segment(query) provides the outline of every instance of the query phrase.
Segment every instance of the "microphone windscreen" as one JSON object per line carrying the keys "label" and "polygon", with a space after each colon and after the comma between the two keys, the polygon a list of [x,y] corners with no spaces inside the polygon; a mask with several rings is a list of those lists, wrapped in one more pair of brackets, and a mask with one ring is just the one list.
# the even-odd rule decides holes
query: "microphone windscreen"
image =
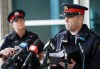
{"label": "microphone windscreen", "polygon": [[38,47],[34,45],[32,45],[29,47],[29,51],[30,51],[36,54],[38,53]]}
{"label": "microphone windscreen", "polygon": [[50,38],[50,40],[45,44],[44,49],[45,50],[50,50],[51,51],[55,49],[54,45],[55,43],[55,39],[54,38]]}
{"label": "microphone windscreen", "polygon": [[30,39],[28,39],[24,42],[22,42],[19,46],[19,47],[24,48],[27,46],[29,46],[34,42]]}
{"label": "microphone windscreen", "polygon": [[33,45],[37,46],[39,49],[40,47],[42,43],[43,42],[39,39],[35,40],[35,41]]}

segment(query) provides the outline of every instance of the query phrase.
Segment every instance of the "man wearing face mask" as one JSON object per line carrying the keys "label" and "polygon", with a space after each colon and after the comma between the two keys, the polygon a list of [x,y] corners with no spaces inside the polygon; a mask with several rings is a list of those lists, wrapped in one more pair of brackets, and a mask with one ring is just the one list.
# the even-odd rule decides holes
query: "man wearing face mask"
{"label": "man wearing face mask", "polygon": [[[84,51],[84,53],[83,53],[85,58],[84,61],[84,68],[82,68],[83,63],[82,65],[78,63],[76,63],[78,62],[73,59],[75,58],[71,58],[70,61],[72,63],[67,63],[67,69],[100,69],[100,36],[96,33],[88,28],[86,24],[83,24],[84,16],[86,10],[88,10],[88,8],[80,5],[75,4],[71,4],[63,3],[64,11],[65,12],[61,15],[65,17],[65,22],[66,22],[65,24],[66,30],[60,31],[60,32],[56,34],[55,39],[55,43],[56,41],[55,45],[56,47],[55,52],[58,52],[62,50],[63,49],[62,44],[62,39],[65,38],[66,38],[67,42],[69,42],[65,45],[65,49],[67,53],[68,54],[75,51],[75,50],[80,49],[81,46],[82,51]],[[64,69],[65,65],[65,64],[66,63],[61,61],[58,66],[54,65],[56,66],[51,66],[51,69]],[[82,42],[79,41],[77,42],[81,44],[79,45],[78,45],[75,43],[76,39],[76,37],[79,39],[83,38],[85,40]],[[77,56],[76,54],[75,56]]]}

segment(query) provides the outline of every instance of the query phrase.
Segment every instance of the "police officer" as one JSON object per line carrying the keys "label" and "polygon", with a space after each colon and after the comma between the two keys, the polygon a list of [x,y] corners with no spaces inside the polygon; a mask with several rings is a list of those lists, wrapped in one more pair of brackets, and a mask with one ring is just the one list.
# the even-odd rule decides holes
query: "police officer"
{"label": "police officer", "polygon": [[[58,52],[65,48],[67,53],[68,54],[75,51],[79,49],[81,53],[80,52],[80,56],[82,52],[82,56],[81,60],[82,59],[84,63],[81,64],[74,60],[76,59],[72,58],[70,60],[67,58],[69,60],[66,60],[71,62],[72,63],[67,63],[67,66],[65,66],[69,69],[100,69],[100,36],[96,33],[93,31],[89,30],[89,29],[86,24],[83,24],[84,17],[85,11],[86,10],[88,10],[88,8],[80,5],[75,4],[71,4],[63,3],[64,11],[63,15],[65,18],[65,22],[66,30],[64,30],[60,31],[57,35],[56,33],[55,40],[56,43],[55,44],[56,47],[55,52]],[[54,67],[53,65],[51,68],[52,69],[64,69],[65,65],[65,62],[60,62],[59,65]],[[61,47],[65,45],[62,45],[62,40],[65,39],[67,43],[66,43],[65,47]],[[77,56],[76,54],[75,56]],[[83,65],[84,64],[86,65]],[[83,66],[85,67],[82,67]]]}
{"label": "police officer", "polygon": [[[25,18],[25,12],[23,10],[17,9],[19,10],[16,10],[12,12],[8,15],[8,20],[11,24],[12,28],[13,26],[14,31],[11,33],[5,36],[4,40],[3,38],[3,43],[2,41],[0,48],[1,46],[0,50],[2,50],[9,47],[16,49],[14,50],[18,50],[21,48],[17,45],[20,45],[20,43],[24,42],[29,39],[31,39],[33,42],[33,44],[35,40],[39,39],[38,35],[34,33],[27,30],[26,31],[25,22],[24,16]],[[34,69],[38,69],[40,65],[40,64],[39,60],[40,62],[43,58],[43,47],[44,45],[42,41],[38,50],[38,54],[36,55],[39,57],[35,57],[33,56],[30,60],[30,61],[28,65],[26,65],[25,69],[29,69],[27,68]],[[15,64],[12,64],[11,66],[12,68],[10,69],[21,69],[22,65],[26,58],[29,53],[29,50],[24,51],[21,55],[20,54],[16,60]]]}

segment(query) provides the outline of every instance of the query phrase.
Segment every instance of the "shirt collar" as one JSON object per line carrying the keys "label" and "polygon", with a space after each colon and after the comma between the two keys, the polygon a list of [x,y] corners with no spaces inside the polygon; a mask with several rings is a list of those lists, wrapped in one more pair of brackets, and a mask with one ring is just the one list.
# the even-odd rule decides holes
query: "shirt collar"
{"label": "shirt collar", "polygon": [[[80,30],[77,35],[85,37],[87,37],[89,33],[89,29],[86,24],[83,24]],[[84,33],[85,33],[85,34],[84,35]]]}
{"label": "shirt collar", "polygon": [[[17,33],[14,31],[13,30],[13,34],[18,37],[19,37]],[[25,34],[22,36],[25,36],[26,35],[28,31],[26,30],[25,29]]]}
{"label": "shirt collar", "polygon": [[[86,24],[83,24],[80,30],[76,36],[80,36],[86,39],[87,39],[89,33],[89,29]],[[72,34],[67,30],[65,31],[61,34],[66,35],[68,36]],[[85,34],[84,35],[84,33],[85,33]]]}

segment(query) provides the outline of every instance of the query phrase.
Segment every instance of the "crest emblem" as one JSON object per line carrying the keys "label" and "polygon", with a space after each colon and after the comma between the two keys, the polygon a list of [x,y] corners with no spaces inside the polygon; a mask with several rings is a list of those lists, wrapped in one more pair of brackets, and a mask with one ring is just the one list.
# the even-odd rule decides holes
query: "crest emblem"
{"label": "crest emblem", "polygon": [[15,12],[14,15],[17,16],[19,15],[19,12]]}
{"label": "crest emblem", "polygon": [[68,7],[66,6],[64,6],[64,10],[68,10]]}
{"label": "crest emblem", "polygon": [[78,13],[81,14],[81,12]]}

